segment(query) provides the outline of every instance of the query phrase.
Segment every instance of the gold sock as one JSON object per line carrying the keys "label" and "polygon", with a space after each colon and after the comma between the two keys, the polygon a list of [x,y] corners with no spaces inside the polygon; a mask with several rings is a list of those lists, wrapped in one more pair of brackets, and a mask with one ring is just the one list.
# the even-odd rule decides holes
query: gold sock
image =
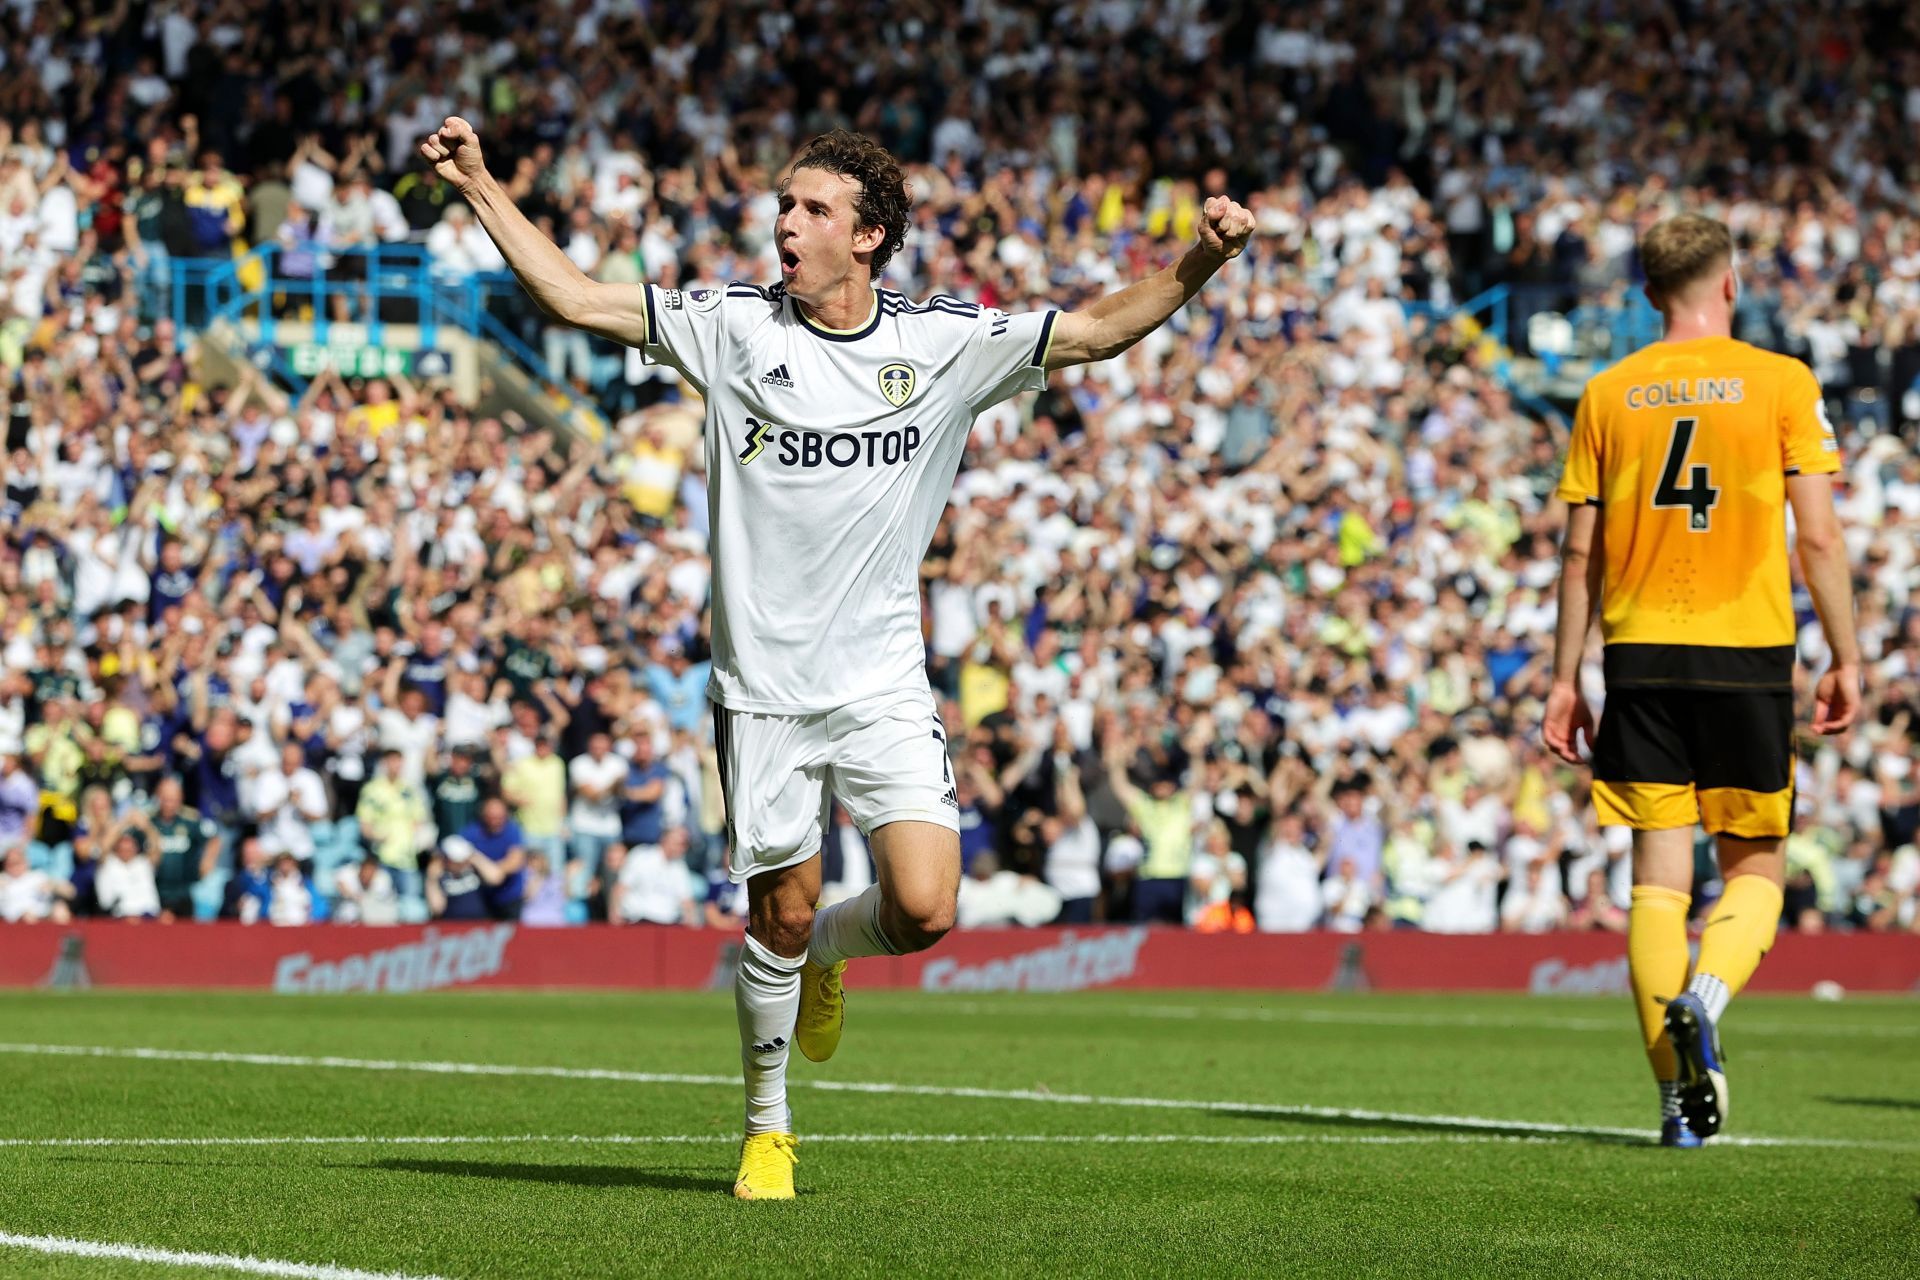
{"label": "gold sock", "polygon": [[1686,924],[1691,895],[1658,886],[1634,886],[1629,918],[1628,949],[1631,981],[1646,1051],[1657,1081],[1674,1081],[1678,1073],[1677,1059],[1665,1031],[1665,1001],[1681,993],[1686,983],[1689,959]]}
{"label": "gold sock", "polygon": [[1764,876],[1749,874],[1730,878],[1720,899],[1713,909],[1701,936],[1697,974],[1719,980],[1726,987],[1725,1000],[1738,995],[1774,941],[1783,905],[1783,889]]}

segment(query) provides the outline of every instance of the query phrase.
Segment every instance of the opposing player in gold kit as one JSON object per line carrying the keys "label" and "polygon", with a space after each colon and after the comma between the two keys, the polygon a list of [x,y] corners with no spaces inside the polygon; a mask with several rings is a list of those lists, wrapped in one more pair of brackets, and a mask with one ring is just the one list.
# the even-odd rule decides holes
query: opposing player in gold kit
{"label": "opposing player in gold kit", "polygon": [[[1832,656],[1817,685],[1813,729],[1824,734],[1845,730],[1858,712],[1860,677],[1849,572],[1830,489],[1841,455],[1816,380],[1804,364],[1731,339],[1731,317],[1739,289],[1729,229],[1705,216],[1680,215],[1650,228],[1640,245],[1648,295],[1666,320],[1666,337],[1592,379],[1580,403],[1559,495],[1570,507],[1563,551],[1554,679],[1543,727],[1549,748],[1568,762],[1581,763],[1579,737],[1591,748],[1594,802],[1602,824],[1634,828],[1633,884],[1628,943],[1632,982],[1645,1044],[1662,1097],[1662,1145],[1693,1148],[1722,1129],[1729,1104],[1717,1023],[1772,944],[1781,912],[1784,851],[1793,809],[1793,685],[1796,628],[1791,604],[1786,513],[1791,506],[1802,570]],[[1705,927],[1690,983],[1687,932],[1696,823],[1716,837],[1725,889]],[[1595,609],[1601,617],[1607,697],[1598,728],[1577,684],[1582,655]]]}

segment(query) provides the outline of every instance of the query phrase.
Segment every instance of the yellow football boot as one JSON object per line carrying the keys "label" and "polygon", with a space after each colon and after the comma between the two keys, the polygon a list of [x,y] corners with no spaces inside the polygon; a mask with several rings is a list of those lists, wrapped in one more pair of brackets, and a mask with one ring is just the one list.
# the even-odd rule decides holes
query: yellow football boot
{"label": "yellow football boot", "polygon": [[733,1190],[734,1197],[745,1200],[790,1200],[795,1197],[793,1169],[797,1162],[797,1138],[792,1133],[763,1133],[747,1136],[743,1144],[740,1168]]}
{"label": "yellow football boot", "polygon": [[803,965],[801,973],[801,992],[795,1040],[802,1053],[811,1061],[824,1062],[834,1054],[840,1041],[845,1019],[845,999],[842,977],[847,965],[844,960],[830,966],[815,965],[810,961]]}

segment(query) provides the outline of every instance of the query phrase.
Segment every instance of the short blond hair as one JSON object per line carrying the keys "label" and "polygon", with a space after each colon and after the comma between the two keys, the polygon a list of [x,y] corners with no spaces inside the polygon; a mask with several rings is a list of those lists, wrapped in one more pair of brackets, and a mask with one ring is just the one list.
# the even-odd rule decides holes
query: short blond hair
{"label": "short blond hair", "polygon": [[1648,294],[1657,301],[1675,296],[1696,283],[1732,265],[1733,243],[1729,228],[1720,221],[1689,212],[1665,219],[1649,229],[1641,239],[1639,248]]}

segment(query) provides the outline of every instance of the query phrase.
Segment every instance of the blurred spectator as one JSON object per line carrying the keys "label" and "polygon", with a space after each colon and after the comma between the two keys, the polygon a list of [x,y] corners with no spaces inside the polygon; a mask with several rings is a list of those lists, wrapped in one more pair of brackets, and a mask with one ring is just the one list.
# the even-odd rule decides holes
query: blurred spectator
{"label": "blurred spectator", "polygon": [[622,794],[620,840],[629,847],[659,845],[664,839],[667,789],[672,779],[670,769],[656,758],[651,733],[638,733],[631,740],[632,755]]}
{"label": "blurred spectator", "polygon": [[183,805],[183,789],[178,778],[167,777],[158,784],[150,817],[158,854],[154,872],[163,917],[187,920],[194,918],[193,885],[217,866],[223,855],[219,826]]}
{"label": "blurred spectator", "polygon": [[273,860],[268,915],[269,922],[275,925],[306,925],[315,920],[316,895],[313,886],[302,871],[298,860],[290,853],[282,852]]}
{"label": "blurred spectator", "polygon": [[564,865],[567,856],[566,839],[568,776],[566,764],[558,755],[553,734],[544,731],[535,736],[533,753],[508,764],[501,775],[501,794],[514,808],[514,815],[524,847],[544,853],[550,865]]}
{"label": "blurred spectator", "polygon": [[35,777],[22,767],[19,755],[8,751],[0,754],[0,847],[10,847],[29,838],[33,831],[33,824],[39,813],[41,802],[41,789]]}
{"label": "blurred spectator", "polygon": [[23,847],[16,845],[7,850],[0,862],[0,923],[69,923],[72,914],[68,904],[73,895],[72,886],[30,866]]}
{"label": "blurred spectator", "polygon": [[361,832],[371,849],[389,871],[402,898],[416,896],[420,891],[419,853],[432,843],[428,829],[429,810],[420,789],[404,775],[404,755],[395,748],[381,753],[379,772],[359,792],[356,815]]}
{"label": "blurred spectator", "polygon": [[334,903],[330,919],[340,924],[392,925],[400,922],[400,897],[394,886],[392,876],[377,858],[369,856],[357,862],[341,866],[335,876]]}
{"label": "blurred spectator", "polygon": [[1134,888],[1133,918],[1139,922],[1184,923],[1188,880],[1193,858],[1193,798],[1180,788],[1185,759],[1167,752],[1141,766],[1147,790],[1137,787],[1128,775],[1133,766],[1126,751],[1137,745],[1134,740],[1117,734],[1108,742],[1106,758],[1108,783],[1146,846],[1146,856]]}
{"label": "blurred spectator", "polygon": [[430,816],[437,832],[456,833],[478,818],[482,802],[489,793],[487,780],[476,768],[476,750],[472,747],[460,744],[442,756],[442,768],[429,779]]}
{"label": "blurred spectator", "polygon": [[487,882],[481,874],[481,861],[474,846],[464,838],[456,836],[444,840],[430,861],[426,873],[425,890],[431,916],[437,920],[470,921],[490,919],[486,895]]}
{"label": "blurred spectator", "polygon": [[95,881],[95,894],[102,911],[117,918],[158,918],[161,908],[154,868],[159,856],[157,837],[150,822],[143,813],[137,811],[110,827],[99,846],[106,851]]}
{"label": "blurred spectator", "polygon": [[1500,907],[1500,928],[1506,932],[1541,933],[1560,929],[1568,923],[1568,910],[1565,897],[1558,889],[1556,869],[1553,880],[1548,877],[1549,865],[1542,860],[1527,862],[1518,876],[1518,883],[1510,883]]}
{"label": "blurred spectator", "polygon": [[587,753],[574,757],[568,766],[568,780],[574,797],[569,817],[572,844],[569,852],[588,876],[597,871],[604,848],[622,838],[620,798],[630,775],[630,763],[612,752],[610,733],[596,732],[589,737]]}
{"label": "blurred spectator", "polygon": [[1000,866],[995,855],[988,853],[976,858],[961,882],[956,908],[956,921],[963,927],[1022,925],[1032,926],[1047,923],[1057,918],[1063,905],[1059,893],[1038,879]]}
{"label": "blurred spectator", "polygon": [[1098,828],[1089,815],[1082,789],[1079,766],[1072,753],[1065,723],[1056,724],[1054,751],[1049,760],[1054,779],[1053,812],[1044,819],[1041,834],[1045,844],[1044,879],[1062,898],[1059,923],[1092,923],[1101,892],[1100,865],[1101,844]]}
{"label": "blurred spectator", "polygon": [[1494,931],[1497,921],[1497,888],[1503,873],[1498,863],[1479,841],[1470,842],[1465,848],[1443,841],[1436,849],[1435,886],[1424,907],[1423,928],[1438,933],[1486,933]]}
{"label": "blurred spectator", "polygon": [[305,765],[305,751],[298,743],[288,742],[281,748],[278,768],[264,768],[252,778],[251,814],[269,852],[291,855],[296,861],[306,861],[312,858],[314,847],[313,824],[330,820],[330,806],[321,776]]}
{"label": "blurred spectator", "polygon": [[244,924],[254,924],[268,918],[273,896],[272,856],[258,837],[246,837],[240,841],[238,849],[238,865],[225,887],[225,895],[219,914],[220,919],[237,921]]}
{"label": "blurred spectator", "polygon": [[1297,811],[1279,814],[1259,854],[1255,913],[1258,926],[1262,932],[1301,932],[1313,928],[1322,914],[1320,883],[1327,855],[1313,852],[1305,842],[1305,823]]}
{"label": "blurred spectator", "polygon": [[1207,825],[1201,847],[1195,852],[1190,873],[1191,910],[1189,923],[1205,932],[1252,932],[1256,924],[1247,903],[1248,867],[1244,858],[1232,849],[1228,829],[1224,821],[1216,817]]}
{"label": "blurred spectator", "polygon": [[689,876],[684,860],[687,842],[683,829],[674,829],[657,845],[641,845],[623,848],[616,868],[611,862],[608,869],[615,877],[608,894],[608,918],[612,923],[668,925],[697,922]]}
{"label": "blurred spectator", "polygon": [[1579,905],[1570,912],[1565,923],[1574,929],[1626,933],[1628,922],[1627,911],[1613,902],[1610,896],[1604,870],[1596,868],[1590,872],[1584,896]]}
{"label": "blurred spectator", "polygon": [[567,909],[568,894],[564,876],[554,870],[553,864],[545,853],[535,852],[529,856],[526,872],[524,902],[519,917],[523,924],[541,927],[558,927],[569,923]]}
{"label": "blurred spectator", "polygon": [[458,834],[468,852],[465,869],[481,881],[486,914],[495,919],[518,919],[524,897],[529,841],[516,820],[509,817],[507,802],[498,796],[483,801],[479,817]]}

